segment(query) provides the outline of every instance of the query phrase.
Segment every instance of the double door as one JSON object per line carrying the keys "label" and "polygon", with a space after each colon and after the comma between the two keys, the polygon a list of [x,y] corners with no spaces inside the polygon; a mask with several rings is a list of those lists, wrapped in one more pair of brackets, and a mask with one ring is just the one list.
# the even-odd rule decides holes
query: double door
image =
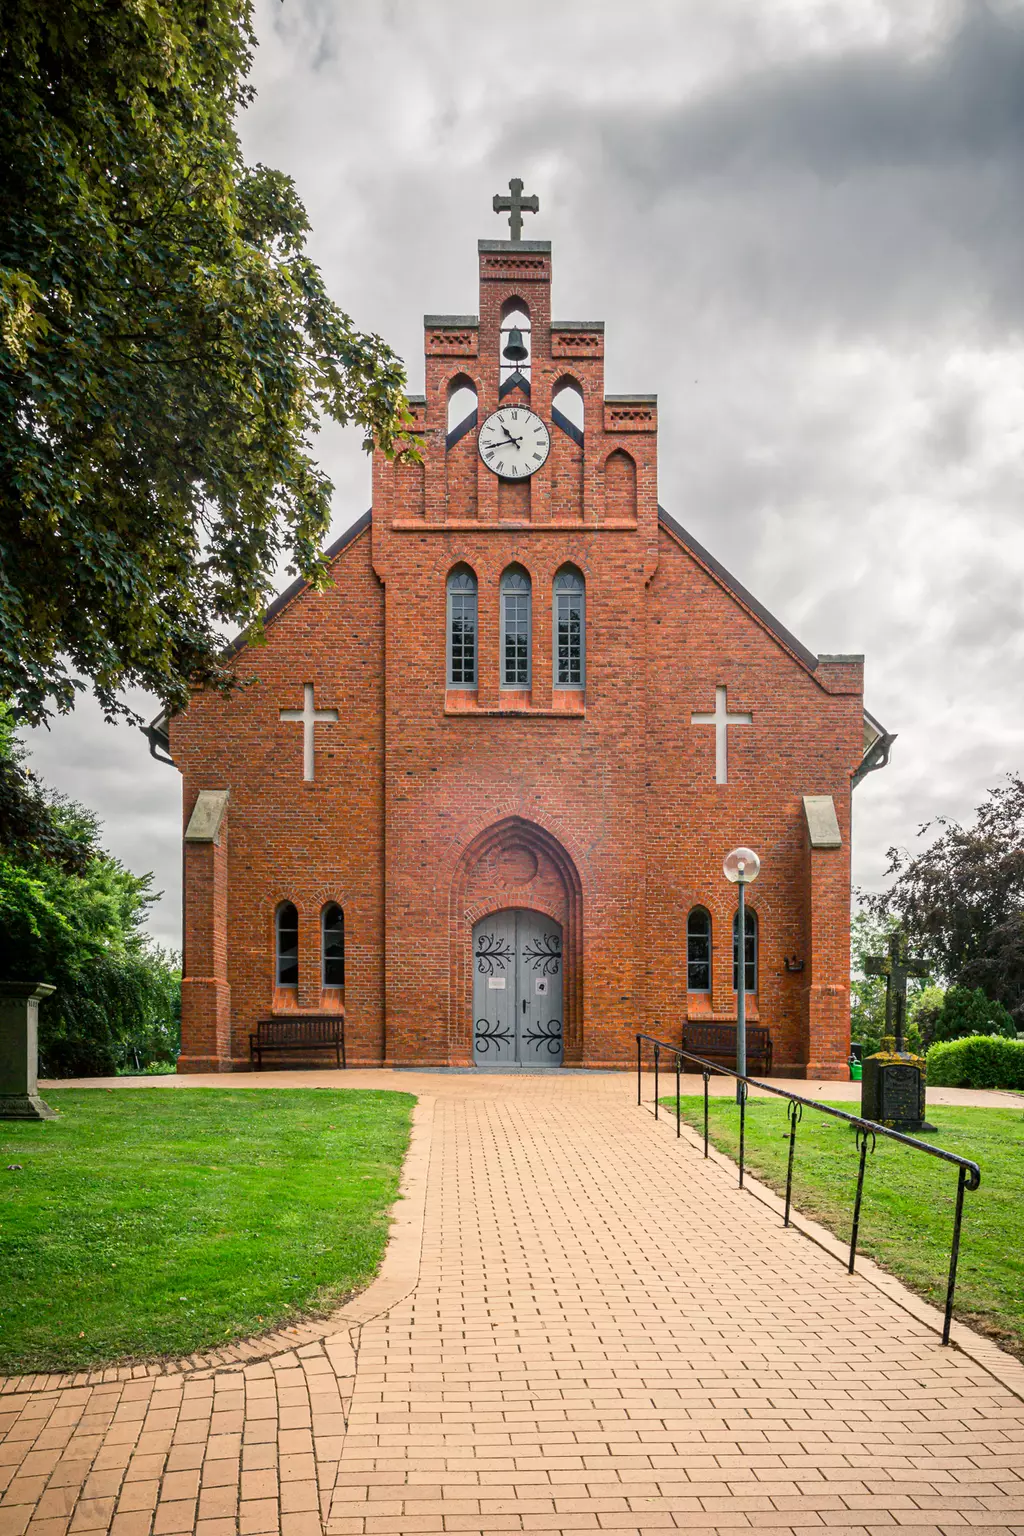
{"label": "double door", "polygon": [[562,976],[563,972],[562,931],[558,923],[530,909],[510,909],[490,915],[476,923],[473,933],[473,1037],[474,1063],[480,1066],[561,1066],[563,1057]]}

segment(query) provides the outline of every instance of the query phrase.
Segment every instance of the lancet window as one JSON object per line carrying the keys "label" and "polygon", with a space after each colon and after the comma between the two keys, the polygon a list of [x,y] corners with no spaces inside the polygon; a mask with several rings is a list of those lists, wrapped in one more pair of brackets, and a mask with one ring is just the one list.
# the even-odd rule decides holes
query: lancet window
{"label": "lancet window", "polygon": [[298,914],[295,905],[290,902],[284,902],[278,907],[276,915],[276,981],[278,986],[298,987]]}
{"label": "lancet window", "polygon": [[579,689],[584,686],[585,666],[585,584],[582,576],[575,568],[567,567],[557,573],[554,584],[553,607],[554,634],[553,638],[554,684],[556,688]]}
{"label": "lancet window", "polygon": [[[747,907],[745,911],[745,934],[744,953],[745,989],[747,993],[757,992],[758,974],[758,923],[756,913]],[[733,989],[738,991],[739,983],[739,915],[737,911],[733,918]]]}
{"label": "lancet window", "polygon": [[532,591],[530,577],[521,567],[510,567],[501,578],[501,686],[506,689],[527,689],[531,687]]}
{"label": "lancet window", "polygon": [[321,916],[322,954],[322,986],[327,987],[339,987],[345,984],[344,917],[342,907],[336,903],[329,903],[324,907]]}
{"label": "lancet window", "polygon": [[462,689],[475,689],[477,685],[477,659],[478,595],[476,578],[467,567],[459,567],[449,575],[447,587],[448,673],[448,687]]}
{"label": "lancet window", "polygon": [[691,992],[711,992],[711,942],[712,934],[710,914],[705,908],[697,907],[690,911],[687,922],[687,989]]}

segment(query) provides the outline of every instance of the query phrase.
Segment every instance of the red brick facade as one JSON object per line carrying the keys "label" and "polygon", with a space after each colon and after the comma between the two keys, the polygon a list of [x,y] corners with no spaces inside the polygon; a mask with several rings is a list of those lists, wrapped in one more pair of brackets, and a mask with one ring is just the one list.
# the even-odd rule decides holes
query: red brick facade
{"label": "red brick facade", "polygon": [[[845,1076],[849,1041],[850,782],[863,756],[862,658],[810,656],[657,505],[657,404],[653,397],[605,397],[603,326],[551,322],[551,256],[546,242],[480,242],[480,317],[427,317],[425,397],[412,403],[426,445],[423,465],[374,464],[373,511],[336,545],[333,586],[321,596],[298,588],[273,606],[265,646],[238,650],[241,687],[227,699],[203,693],[169,726],[173,756],[184,777],[186,823],[202,790],[229,791],[214,839],[185,841],[185,974],[182,1071],[246,1067],[254,1022],[278,1012],[343,1010],[350,1064],[471,1064],[471,931],[477,918],[504,908],[531,908],[559,921],[564,935],[565,1065],[622,1066],[631,1062],[637,1028],[674,1038],[684,1017],[736,1019],[731,955],[735,890],[722,878],[722,856],[740,842],[758,850],[763,873],[748,895],[759,926],[758,986],[747,1016],[771,1026],[777,1071]],[[499,405],[501,325],[514,302],[530,315],[529,407],[551,426],[551,453],[530,480],[499,480],[479,458],[476,429],[448,432],[448,401],[456,388],[473,385],[480,423]],[[499,678],[499,583],[512,562],[528,573],[532,588],[532,687],[503,691]],[[585,689],[553,687],[553,581],[568,562],[585,578]],[[477,688],[447,689],[446,579],[457,564],[474,572],[478,590]],[[698,904],[712,914],[712,991],[687,994],[687,914]],[[321,989],[320,914],[329,901],[345,910],[345,988]],[[298,987],[275,988],[274,916],[281,902],[295,903],[299,920]],[[724,686],[729,712],[750,712],[752,723],[728,728],[728,782],[716,782],[716,728],[690,719],[713,710]],[[832,796],[842,845],[811,848],[802,796]],[[300,709],[310,683],[316,708],[338,716],[314,726],[314,778],[303,779],[303,724],[280,719],[281,709]],[[552,410],[552,397],[568,380],[584,400],[583,434]],[[500,403],[528,404],[523,386]]]}

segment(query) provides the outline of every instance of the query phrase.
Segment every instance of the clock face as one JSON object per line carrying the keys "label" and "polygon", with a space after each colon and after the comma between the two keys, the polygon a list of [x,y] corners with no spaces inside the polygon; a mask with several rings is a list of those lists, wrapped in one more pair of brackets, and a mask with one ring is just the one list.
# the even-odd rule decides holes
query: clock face
{"label": "clock face", "polygon": [[479,451],[484,463],[501,478],[516,479],[528,477],[546,461],[550,447],[549,432],[543,421],[532,411],[521,406],[506,406],[500,408],[486,419],[479,431],[478,441]]}

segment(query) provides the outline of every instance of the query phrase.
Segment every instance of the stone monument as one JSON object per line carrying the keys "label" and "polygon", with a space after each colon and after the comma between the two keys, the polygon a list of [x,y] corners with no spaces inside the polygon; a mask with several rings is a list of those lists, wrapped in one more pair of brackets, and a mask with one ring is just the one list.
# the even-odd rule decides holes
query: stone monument
{"label": "stone monument", "polygon": [[0,1119],[56,1119],[56,1113],[38,1097],[38,1001],[54,992],[51,984],[0,982]]}
{"label": "stone monument", "polygon": [[891,935],[888,955],[865,959],[865,973],[886,978],[886,1024],[881,1049],[863,1062],[861,1113],[863,1118],[876,1121],[901,1131],[935,1130],[925,1121],[926,1083],[924,1059],[905,1050],[906,993],[909,976],[927,976],[928,966],[907,956],[905,934],[898,927]]}

